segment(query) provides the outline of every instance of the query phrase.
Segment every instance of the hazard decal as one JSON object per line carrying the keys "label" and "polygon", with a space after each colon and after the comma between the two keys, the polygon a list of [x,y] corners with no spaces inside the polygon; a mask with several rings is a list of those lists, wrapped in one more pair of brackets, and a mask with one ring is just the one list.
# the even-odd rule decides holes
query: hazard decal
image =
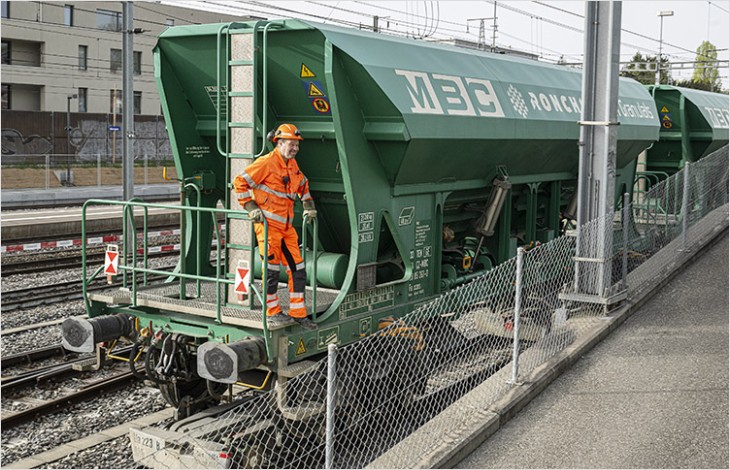
{"label": "hazard decal", "polygon": [[303,338],[300,338],[295,354],[297,356],[299,356],[307,352],[305,345],[303,341]]}
{"label": "hazard decal", "polygon": [[303,62],[301,65],[300,74],[300,78],[311,78],[316,77],[316,76]]}
{"label": "hazard decal", "polygon": [[667,129],[671,129],[673,126],[671,115],[666,107],[667,106],[663,106],[660,112],[660,121],[663,128]]}
{"label": "hazard decal", "polygon": [[308,95],[311,97],[322,97],[326,95],[312,82],[309,83]]}
{"label": "hazard decal", "polygon": [[326,98],[315,98],[311,100],[312,105],[316,111],[322,114],[329,113],[330,109],[330,105]]}

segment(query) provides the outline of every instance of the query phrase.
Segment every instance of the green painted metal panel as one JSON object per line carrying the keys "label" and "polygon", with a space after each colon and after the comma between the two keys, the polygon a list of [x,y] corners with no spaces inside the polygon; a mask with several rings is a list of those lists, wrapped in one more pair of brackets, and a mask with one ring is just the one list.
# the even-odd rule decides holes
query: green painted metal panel
{"label": "green painted metal panel", "polygon": [[730,122],[729,99],[727,95],[666,85],[652,86],[647,87],[654,96],[661,126],[659,142],[648,151],[647,171],[660,171],[671,175],[682,167],[685,161],[695,161],[723,146],[728,144],[728,127]]}
{"label": "green painted metal panel", "polygon": [[[469,168],[469,176],[480,180],[498,164],[509,164],[509,175],[536,174],[546,171],[575,171],[578,162],[575,143],[578,138],[581,103],[581,72],[576,70],[513,57],[375,34],[328,25],[311,25],[321,32],[332,45],[357,93],[367,130],[378,128],[380,132],[372,132],[367,135],[377,150],[389,179],[397,185],[425,183],[449,178],[464,179],[464,168]],[[632,80],[622,79],[620,87],[619,120],[619,165],[623,166],[657,138],[656,113],[651,97],[641,85]]]}

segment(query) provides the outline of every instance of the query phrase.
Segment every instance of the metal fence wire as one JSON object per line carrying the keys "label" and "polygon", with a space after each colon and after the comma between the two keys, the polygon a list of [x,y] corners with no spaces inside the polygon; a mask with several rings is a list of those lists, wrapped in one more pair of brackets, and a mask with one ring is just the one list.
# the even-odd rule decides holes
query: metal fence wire
{"label": "metal fence wire", "polygon": [[[180,451],[185,457],[174,466],[201,467],[224,465],[245,468],[363,468],[408,436],[418,453],[418,429],[477,386],[494,401],[549,358],[604,321],[607,307],[599,302],[565,301],[565,295],[596,274],[593,268],[580,274],[587,279],[575,279],[576,236],[570,233],[547,243],[535,246],[471,282],[444,294],[401,319],[381,322],[379,331],[358,343],[338,349],[330,362],[336,365],[328,403],[328,358],[316,363],[308,373],[278,384],[271,392],[247,397],[216,419],[177,427],[186,433],[187,444]],[[654,283],[682,253],[699,247],[709,232],[728,223],[728,150],[727,146],[660,183],[607,218],[592,221],[580,229],[585,248],[596,245],[610,231],[610,293],[626,291],[629,301],[650,283]],[[405,452],[387,462],[389,467],[417,467],[418,456]],[[169,466],[167,451],[151,452],[143,464],[153,467]],[[449,436],[448,421],[437,433]]]}

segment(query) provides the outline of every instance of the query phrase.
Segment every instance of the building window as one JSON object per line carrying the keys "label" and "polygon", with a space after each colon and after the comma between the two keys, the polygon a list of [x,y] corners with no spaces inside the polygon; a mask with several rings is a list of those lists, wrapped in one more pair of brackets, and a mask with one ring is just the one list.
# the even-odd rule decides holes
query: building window
{"label": "building window", "polygon": [[118,32],[121,31],[121,13],[113,11],[99,9],[96,11],[97,27],[99,29]]}
{"label": "building window", "polygon": [[170,18],[167,18],[166,21],[166,25],[169,27],[174,26],[175,22],[175,20]]}
{"label": "building window", "polygon": [[[10,85],[4,85],[3,83],[2,88],[2,108],[3,110],[7,110],[11,109],[11,102],[10,98],[11,94],[11,89]],[[5,3],[7,2],[2,2]]]}
{"label": "building window", "polygon": [[2,18],[9,18],[9,1],[2,0],[4,1],[1,2],[2,8]]}
{"label": "building window", "polygon": [[142,52],[136,51],[135,50],[133,57],[134,64],[133,65],[134,75],[141,75],[142,61]]}
{"label": "building window", "polygon": [[78,64],[79,70],[87,70],[88,64],[88,46],[84,45],[78,45]]}
{"label": "building window", "polygon": [[122,114],[123,99],[121,90],[110,90],[110,113],[115,114]]}
{"label": "building window", "polygon": [[119,73],[122,69],[122,49],[116,49],[112,48],[110,51],[110,71],[113,73]]}
{"label": "building window", "polygon": [[88,106],[87,102],[88,94],[88,88],[78,88],[78,112],[88,112]]}
{"label": "building window", "polygon": [[68,5],[64,5],[64,25],[69,26],[73,26],[74,24],[74,5],[70,5],[66,4]]}
{"label": "building window", "polygon": [[142,92],[140,91],[135,91],[134,93],[133,102],[134,110],[134,114],[142,114],[141,110],[142,98]]}
{"label": "building window", "polygon": [[9,41],[2,41],[2,64],[9,65],[11,64],[11,45]]}

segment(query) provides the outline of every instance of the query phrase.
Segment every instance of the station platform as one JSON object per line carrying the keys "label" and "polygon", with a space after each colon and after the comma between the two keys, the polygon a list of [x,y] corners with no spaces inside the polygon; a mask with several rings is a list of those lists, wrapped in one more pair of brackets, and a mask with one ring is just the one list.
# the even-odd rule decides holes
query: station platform
{"label": "station platform", "polygon": [[[118,185],[113,186],[83,186],[67,188],[55,188],[51,190],[38,189],[4,190],[0,191],[0,206],[4,210],[11,210],[38,207],[52,207],[78,205],[89,199],[102,199],[123,200],[123,188]],[[134,195],[148,201],[167,201],[179,199],[179,185],[174,183],[166,183],[164,184],[134,185]]]}
{"label": "station platform", "polygon": [[[78,207],[6,212],[0,213],[0,225],[2,229],[2,246],[25,241],[37,241],[53,238],[68,237],[74,239],[81,237],[82,222],[82,207]],[[122,233],[122,206],[95,206],[87,208],[87,233]],[[178,210],[150,208],[148,212],[148,228],[179,226],[179,214]],[[138,207],[135,211],[135,218],[141,228],[143,211]],[[165,204],[178,205],[176,201]]]}
{"label": "station platform", "polygon": [[[53,190],[2,190],[0,194],[2,198],[0,225],[2,229],[2,246],[7,247],[13,244],[24,243],[51,239],[68,238],[75,243],[81,236],[81,219],[83,203],[89,199],[123,200],[123,189],[119,186],[97,186],[89,187],[58,188]],[[122,233],[122,208],[118,206],[92,206],[87,209],[87,233]],[[178,206],[179,198],[179,188],[177,184],[156,184],[154,185],[137,185],[134,189],[135,196],[146,201]],[[148,228],[179,226],[179,212],[174,209],[148,209]],[[135,216],[140,228],[142,223],[142,209],[136,209]]]}

